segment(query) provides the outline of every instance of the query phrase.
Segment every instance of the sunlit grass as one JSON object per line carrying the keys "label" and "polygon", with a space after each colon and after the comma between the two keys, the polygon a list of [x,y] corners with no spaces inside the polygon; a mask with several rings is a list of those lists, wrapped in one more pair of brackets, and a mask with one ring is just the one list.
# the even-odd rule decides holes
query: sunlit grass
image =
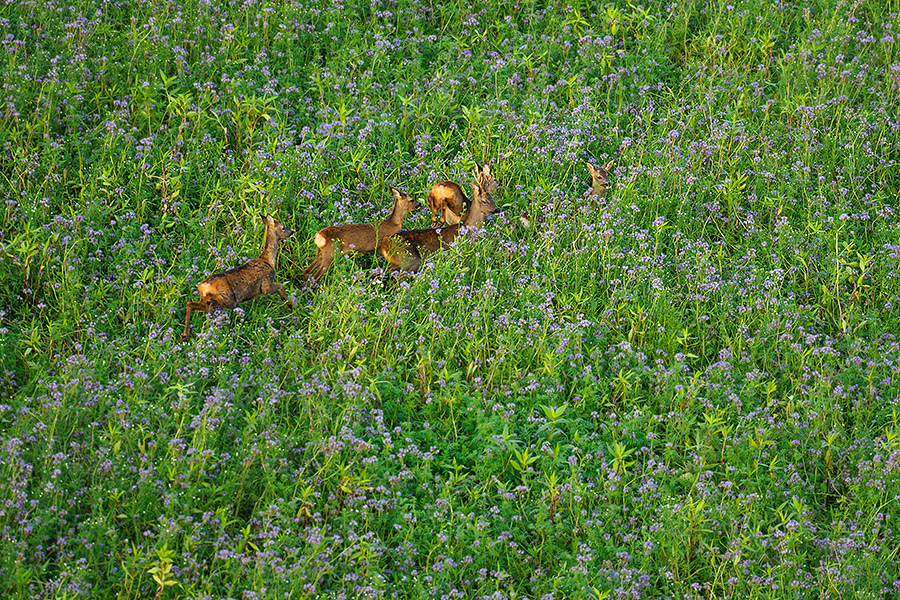
{"label": "sunlit grass", "polygon": [[[74,3],[10,4],[2,15],[4,100],[0,162],[6,194],[0,218],[0,593],[9,598],[140,598],[425,597],[530,598],[893,597],[899,454],[900,229],[897,225],[897,5],[872,1],[781,6],[737,2],[661,6],[518,3],[308,3],[235,4]],[[313,234],[326,224],[381,221],[390,211],[389,184],[423,199],[431,185],[448,178],[466,187],[476,166],[488,161],[502,183],[495,200],[504,209],[478,233],[428,257],[417,276],[396,278],[372,257],[338,258],[316,294],[305,293],[300,275],[314,255]],[[193,320],[194,336],[179,343],[185,305],[205,276],[255,257],[262,242],[258,212],[269,211],[298,233],[280,247],[277,275],[295,301],[293,311],[274,295]],[[615,160],[606,199],[591,199],[585,162]],[[431,223],[424,209],[406,219],[410,229]]]}

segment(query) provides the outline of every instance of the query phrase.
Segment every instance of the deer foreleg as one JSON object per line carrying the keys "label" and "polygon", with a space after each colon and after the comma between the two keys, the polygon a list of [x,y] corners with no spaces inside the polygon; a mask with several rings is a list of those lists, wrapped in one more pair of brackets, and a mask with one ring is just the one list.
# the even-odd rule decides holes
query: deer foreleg
{"label": "deer foreleg", "polygon": [[191,324],[190,320],[192,311],[197,310],[204,312],[208,312],[210,305],[209,301],[194,302],[188,301],[186,308],[185,326],[181,341],[187,340],[190,334]]}
{"label": "deer foreleg", "polygon": [[293,308],[293,304],[287,294],[283,285],[274,281],[273,283],[269,284],[267,288],[264,292],[265,294],[269,294],[273,292],[277,292],[289,308]]}

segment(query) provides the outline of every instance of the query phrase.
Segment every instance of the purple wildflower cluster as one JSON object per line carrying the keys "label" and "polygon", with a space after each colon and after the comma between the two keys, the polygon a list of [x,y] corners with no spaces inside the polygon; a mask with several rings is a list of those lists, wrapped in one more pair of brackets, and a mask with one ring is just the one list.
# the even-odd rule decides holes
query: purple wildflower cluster
{"label": "purple wildflower cluster", "polygon": [[[4,56],[0,162],[6,192],[0,217],[0,594],[13,598],[526,598],[895,597],[900,485],[900,257],[896,166],[900,148],[896,7],[869,2],[606,5],[477,2],[456,7],[417,0],[155,3],[11,2],[0,17],[0,55]],[[388,183],[418,195],[443,178],[466,185],[476,164],[490,162],[502,184],[495,195],[504,212],[426,261],[418,275],[398,281],[364,261],[336,263],[322,292],[303,297],[298,276],[313,253],[312,234],[326,223],[376,222],[389,213]],[[271,212],[299,233],[279,253],[279,278],[297,297],[297,309],[263,298],[210,316],[187,344],[178,341],[186,298],[203,277],[256,255],[259,211]],[[606,197],[593,197],[584,163],[613,161]]]}

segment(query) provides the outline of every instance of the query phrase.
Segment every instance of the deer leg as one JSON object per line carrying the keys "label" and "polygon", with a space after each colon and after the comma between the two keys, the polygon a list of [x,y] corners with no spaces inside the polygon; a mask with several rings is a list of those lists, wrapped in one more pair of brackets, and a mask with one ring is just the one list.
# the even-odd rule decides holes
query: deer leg
{"label": "deer leg", "polygon": [[426,197],[428,206],[432,214],[432,227],[435,227],[438,219],[438,217],[441,211],[441,207],[438,205],[437,200],[434,196],[430,190]]}
{"label": "deer leg", "polygon": [[387,263],[387,272],[394,272],[402,269],[403,261],[407,255],[407,249],[405,245],[396,238],[389,238],[388,240],[384,240],[380,246],[379,251]]}
{"label": "deer leg", "polygon": [[293,304],[286,292],[283,285],[279,283],[274,283],[272,287],[280,296],[283,300],[288,306],[289,308],[293,308]]}
{"label": "deer leg", "polygon": [[405,275],[416,272],[420,268],[422,260],[418,250],[414,247],[403,247],[390,256],[389,262],[389,270],[394,271],[399,271]]}
{"label": "deer leg", "polygon": [[206,300],[198,302],[188,302],[186,308],[185,326],[181,341],[187,340],[190,334],[191,324],[190,320],[192,311],[197,310],[204,312],[208,312],[211,304]]}
{"label": "deer leg", "polygon": [[290,309],[294,307],[286,292],[283,285],[279,283],[275,282],[271,282],[264,285],[262,292],[267,295],[274,292],[277,292]]}
{"label": "deer leg", "polygon": [[402,262],[401,270],[405,273],[414,273],[418,271],[421,266],[422,259],[417,251],[413,250],[410,254],[406,256]]}
{"label": "deer leg", "polygon": [[316,239],[318,250],[315,258],[303,273],[303,279],[309,288],[311,288],[318,285],[327,270],[330,266],[333,260],[335,250],[333,241],[327,239],[319,234],[317,234]]}
{"label": "deer leg", "polygon": [[315,257],[304,271],[302,275],[303,281],[307,283],[312,279],[312,283],[317,283],[324,271],[323,263],[322,250],[320,249]]}

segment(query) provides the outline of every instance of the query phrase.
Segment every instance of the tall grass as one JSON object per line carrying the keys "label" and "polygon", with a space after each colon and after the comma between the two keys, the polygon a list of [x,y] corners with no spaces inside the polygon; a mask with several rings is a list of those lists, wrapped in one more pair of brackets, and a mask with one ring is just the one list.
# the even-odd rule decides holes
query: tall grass
{"label": "tall grass", "polygon": [[[6,192],[0,215],[0,593],[9,598],[569,598],[896,598],[900,477],[900,230],[897,213],[900,68],[897,1],[607,3],[557,2],[96,2],[11,2],[0,9],[3,94],[0,167]],[[303,294],[300,275],[313,254],[312,234],[325,224],[378,221],[389,211],[388,183],[419,196],[446,177],[466,186],[474,166],[487,160],[503,181],[496,200],[505,209],[480,232],[427,259],[420,274],[398,281],[373,260],[337,260],[317,295]],[[255,256],[263,233],[256,215],[265,209],[299,232],[280,249],[277,277],[296,299],[294,311],[266,297],[196,322],[191,340],[178,342],[185,305],[204,276]],[[584,161],[613,159],[612,186],[604,202],[592,202]],[[431,222],[423,212],[408,219],[410,228]]]}

